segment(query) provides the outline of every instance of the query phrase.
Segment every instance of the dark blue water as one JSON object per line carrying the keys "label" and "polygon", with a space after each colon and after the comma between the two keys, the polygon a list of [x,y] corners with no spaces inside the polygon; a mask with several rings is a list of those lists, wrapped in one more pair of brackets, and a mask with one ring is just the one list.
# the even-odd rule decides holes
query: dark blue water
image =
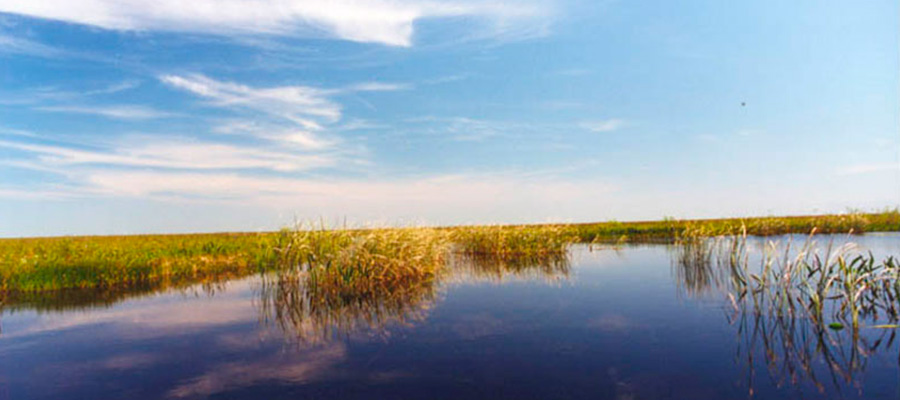
{"label": "dark blue water", "polygon": [[[653,245],[589,251],[586,247],[574,248],[571,264],[545,268],[465,268],[442,279],[438,286],[415,291],[395,302],[314,309],[282,287],[280,301],[270,278],[255,277],[212,287],[139,294],[121,301],[24,303],[7,305],[0,318],[0,399],[179,398],[253,399],[349,398],[368,399],[448,398],[519,399],[689,399],[900,398],[900,350],[892,337],[897,329],[862,329],[855,345],[849,330],[830,332],[826,340],[831,354],[822,354],[803,319],[780,325],[757,313],[736,311],[714,286],[685,281],[669,246]],[[879,255],[900,254],[900,235],[872,235],[852,239]],[[784,337],[807,338],[807,343],[785,343]]]}

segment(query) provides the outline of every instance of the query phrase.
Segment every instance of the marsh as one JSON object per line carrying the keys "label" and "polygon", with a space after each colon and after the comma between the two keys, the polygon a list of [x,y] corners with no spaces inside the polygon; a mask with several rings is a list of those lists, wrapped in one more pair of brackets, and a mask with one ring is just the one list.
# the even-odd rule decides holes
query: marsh
{"label": "marsh", "polygon": [[[598,398],[619,399],[824,398],[895,398],[900,390],[897,332],[884,312],[864,316],[859,329],[822,329],[801,313],[785,314],[771,308],[735,305],[726,264],[686,262],[684,248],[669,244],[623,244],[606,246],[574,245],[563,259],[510,260],[460,257],[447,262],[446,271],[432,280],[398,290],[371,291],[364,296],[327,296],[310,289],[301,273],[272,271],[233,280],[175,288],[133,289],[119,293],[82,291],[7,300],[0,321],[0,394],[9,398],[311,398]],[[826,235],[815,237],[817,249],[855,242],[854,252],[881,259],[900,253],[900,234],[880,233],[860,236]],[[801,237],[749,238],[746,253],[754,266],[770,241],[782,246]]]}

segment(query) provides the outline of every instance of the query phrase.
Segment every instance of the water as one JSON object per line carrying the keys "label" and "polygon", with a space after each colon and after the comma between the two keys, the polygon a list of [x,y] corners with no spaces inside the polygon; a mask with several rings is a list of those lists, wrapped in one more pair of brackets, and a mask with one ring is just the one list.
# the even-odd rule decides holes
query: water
{"label": "water", "polygon": [[[861,329],[860,344],[853,346],[849,330],[829,333],[830,356],[822,356],[814,343],[786,345],[773,334],[780,327],[755,324],[754,315],[737,312],[713,286],[687,282],[672,260],[673,250],[662,244],[590,251],[585,247],[574,248],[571,264],[540,269],[472,266],[445,278],[439,286],[419,289],[377,304],[346,304],[330,308],[305,302],[299,287],[259,276],[214,286],[154,293],[25,301],[8,305],[0,317],[0,399],[101,398],[151,399],[166,398],[345,398],[678,399],[900,398],[900,350],[891,329]],[[900,254],[900,235],[872,235],[852,239],[878,255]],[[801,319],[791,326],[796,337],[811,337]],[[802,348],[813,349],[805,367]]]}

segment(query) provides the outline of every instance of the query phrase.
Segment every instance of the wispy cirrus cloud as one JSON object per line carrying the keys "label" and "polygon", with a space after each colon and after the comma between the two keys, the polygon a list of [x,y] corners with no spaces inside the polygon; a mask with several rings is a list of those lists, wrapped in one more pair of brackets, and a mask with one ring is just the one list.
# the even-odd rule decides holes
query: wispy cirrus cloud
{"label": "wispy cirrus cloud", "polygon": [[170,141],[124,143],[112,149],[88,150],[68,147],[18,142],[0,141],[0,148],[14,149],[35,155],[42,164],[61,167],[84,166],[131,167],[143,167],[169,169],[204,170],[227,170],[260,169],[285,172],[306,170],[331,166],[336,161],[326,155],[306,155],[237,146],[233,145],[207,142]]}
{"label": "wispy cirrus cloud", "polygon": [[341,142],[338,138],[326,138],[316,134],[308,130],[292,127],[288,127],[259,121],[247,120],[232,120],[224,122],[213,128],[213,132],[222,134],[235,135],[247,135],[274,142],[313,151],[331,148]]}
{"label": "wispy cirrus cloud", "polygon": [[211,100],[213,105],[224,107],[240,107],[257,111],[290,120],[310,129],[318,129],[322,126],[316,119],[332,122],[341,118],[341,106],[329,98],[330,91],[307,86],[285,86],[258,88],[236,83],[217,80],[198,74],[184,76],[174,75],[166,75],[159,77],[162,82],[175,88],[180,89]]}
{"label": "wispy cirrus cloud", "polygon": [[441,136],[454,141],[465,142],[480,142],[492,138],[505,135],[514,130],[521,127],[518,123],[503,121],[488,120],[459,116],[448,117],[430,116],[415,117],[408,119],[404,122],[411,126],[411,130],[420,134],[426,134],[432,136]]}
{"label": "wispy cirrus cloud", "polygon": [[391,91],[408,90],[413,88],[412,84],[402,83],[391,83],[372,81],[374,82],[367,82],[351,85],[340,91],[355,92],[376,92]]}
{"label": "wispy cirrus cloud", "polygon": [[580,77],[590,75],[592,72],[592,70],[585,68],[578,68],[577,67],[573,68],[561,69],[553,72],[552,75],[562,76],[569,77]]}
{"label": "wispy cirrus cloud", "polygon": [[[134,89],[140,86],[140,82],[135,80],[126,80],[108,84],[104,86],[75,89],[63,89],[52,86],[31,87],[26,89],[0,93],[0,105],[53,107],[79,109],[86,109],[84,102],[89,100],[94,101],[105,96],[112,95]],[[103,105],[99,107],[117,108],[125,109],[148,108],[143,106],[129,105],[122,105],[116,106]]]}
{"label": "wispy cirrus cloud", "polygon": [[857,175],[862,174],[895,171],[900,171],[900,164],[896,163],[873,163],[869,164],[861,164],[848,166],[840,168],[837,170],[838,175]]}
{"label": "wispy cirrus cloud", "polygon": [[371,212],[375,216],[433,216],[443,214],[457,214],[501,218],[532,212],[537,217],[585,206],[616,191],[617,187],[611,183],[594,180],[590,181],[564,180],[554,176],[539,177],[514,172],[489,174],[452,174],[399,178],[308,178],[243,174],[234,172],[131,171],[99,170],[88,170],[76,177],[84,192],[112,196],[132,196],[140,198],[175,201],[188,201],[199,200],[276,208],[301,206],[317,215],[336,214],[361,216]]}
{"label": "wispy cirrus cloud", "polygon": [[8,53],[35,56],[44,57],[57,57],[65,55],[65,51],[55,47],[24,38],[11,36],[0,31],[0,54],[4,53]]}
{"label": "wispy cirrus cloud", "polygon": [[581,122],[580,126],[584,129],[594,132],[602,133],[603,132],[612,132],[620,129],[626,125],[625,121],[621,119],[607,119],[609,120],[589,121]]}
{"label": "wispy cirrus cloud", "polygon": [[134,80],[124,80],[126,81],[117,82],[107,85],[98,89],[89,90],[83,93],[86,95],[92,96],[97,95],[105,95],[117,93],[134,89],[140,86],[141,82]]}
{"label": "wispy cirrus cloud", "polygon": [[46,0],[38,1],[0,0],[0,12],[16,14],[122,31],[160,31],[201,33],[223,35],[273,35],[297,37],[325,37],[358,42],[377,43],[393,46],[411,46],[416,22],[431,18],[470,18],[483,21],[495,35],[502,36],[517,32],[531,25],[530,20],[545,16],[549,13],[546,5],[531,1],[449,1],[441,2],[410,0],[393,1],[383,0],[333,0],[324,2],[313,0],[196,0],[188,2],[176,1],[108,0]]}
{"label": "wispy cirrus cloud", "polygon": [[87,106],[80,106],[62,105],[60,106],[49,106],[35,107],[34,109],[40,111],[62,113],[93,115],[114,119],[131,120],[145,120],[172,117],[178,115],[173,113],[157,110],[153,108],[139,105],[109,105]]}
{"label": "wispy cirrus cloud", "polygon": [[35,133],[27,130],[11,128],[0,126],[0,135],[6,135],[24,137],[38,137]]}
{"label": "wispy cirrus cloud", "polygon": [[249,119],[232,119],[212,129],[216,132],[230,134],[244,134],[310,150],[320,150],[332,147],[340,141],[336,136],[326,137],[328,129],[342,118],[342,106],[335,98],[348,94],[363,92],[382,92],[413,89],[412,84],[373,81],[357,83],[338,88],[321,88],[299,85],[258,87],[213,79],[201,74],[186,75],[164,75],[159,78],[161,82],[175,88],[209,100],[208,106],[230,109],[248,110],[261,114],[260,117]]}
{"label": "wispy cirrus cloud", "polygon": [[[53,157],[62,157],[57,173],[65,177],[66,183],[47,195],[53,198],[132,198],[176,204],[205,204],[211,206],[238,206],[256,210],[286,210],[302,216],[352,216],[354,221],[466,222],[490,223],[516,221],[539,221],[587,218],[581,212],[592,209],[598,199],[607,199],[619,190],[615,184],[600,179],[586,180],[562,179],[557,174],[537,175],[533,172],[512,171],[496,173],[440,174],[406,177],[372,175],[368,176],[345,177],[286,174],[272,175],[263,170],[225,169],[235,166],[233,160],[222,160],[223,164],[208,164],[204,155],[192,152],[176,159],[193,169],[161,168],[162,164],[172,166],[172,159],[160,160],[154,157],[114,158],[92,154],[59,154],[59,149],[30,149],[47,153],[43,165],[56,162]],[[0,196],[19,199],[27,198],[28,188],[0,187]],[[65,164],[76,160],[78,164]]]}

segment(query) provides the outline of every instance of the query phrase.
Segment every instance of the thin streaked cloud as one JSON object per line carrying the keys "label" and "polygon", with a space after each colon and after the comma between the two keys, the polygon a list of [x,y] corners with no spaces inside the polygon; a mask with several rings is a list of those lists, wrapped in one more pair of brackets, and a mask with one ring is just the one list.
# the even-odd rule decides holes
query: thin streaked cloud
{"label": "thin streaked cloud", "polygon": [[67,54],[64,50],[29,39],[12,36],[0,32],[0,54],[5,53],[44,57],[59,57]]}
{"label": "thin streaked cloud", "polygon": [[900,171],[900,163],[875,163],[871,164],[860,164],[843,167],[838,169],[837,173],[840,175],[854,175],[883,172]]}
{"label": "thin streaked cloud", "polygon": [[590,121],[582,122],[580,126],[588,131],[601,133],[608,132],[612,132],[618,130],[622,128],[626,125],[625,121],[621,119],[607,119],[609,120]]}
{"label": "thin streaked cloud", "polygon": [[175,141],[159,142],[144,142],[123,144],[116,148],[103,150],[89,150],[58,146],[5,141],[0,141],[0,148],[13,149],[33,154],[44,164],[59,166],[99,165],[115,167],[148,167],[170,169],[187,169],[202,170],[215,169],[228,170],[251,169],[265,169],[275,171],[299,171],[332,166],[336,161],[325,155],[305,155],[216,143]]}
{"label": "thin streaked cloud", "polygon": [[329,91],[307,86],[280,86],[259,88],[237,83],[217,80],[198,74],[185,76],[167,75],[159,77],[162,82],[175,88],[212,100],[214,106],[227,107],[238,107],[250,109],[281,117],[312,129],[321,128],[321,124],[314,119],[322,119],[331,123],[341,118],[341,106],[328,98]]}
{"label": "thin streaked cloud", "polygon": [[396,83],[378,82],[375,81],[371,82],[366,82],[352,85],[347,87],[344,91],[357,92],[376,92],[393,91],[408,90],[413,88],[412,84],[400,83]]}
{"label": "thin streaked cloud", "polygon": [[34,109],[39,111],[61,113],[92,115],[115,119],[128,120],[143,120],[174,117],[179,115],[174,113],[157,110],[149,107],[137,105],[111,105],[89,106],[68,106],[49,106],[35,107]]}

